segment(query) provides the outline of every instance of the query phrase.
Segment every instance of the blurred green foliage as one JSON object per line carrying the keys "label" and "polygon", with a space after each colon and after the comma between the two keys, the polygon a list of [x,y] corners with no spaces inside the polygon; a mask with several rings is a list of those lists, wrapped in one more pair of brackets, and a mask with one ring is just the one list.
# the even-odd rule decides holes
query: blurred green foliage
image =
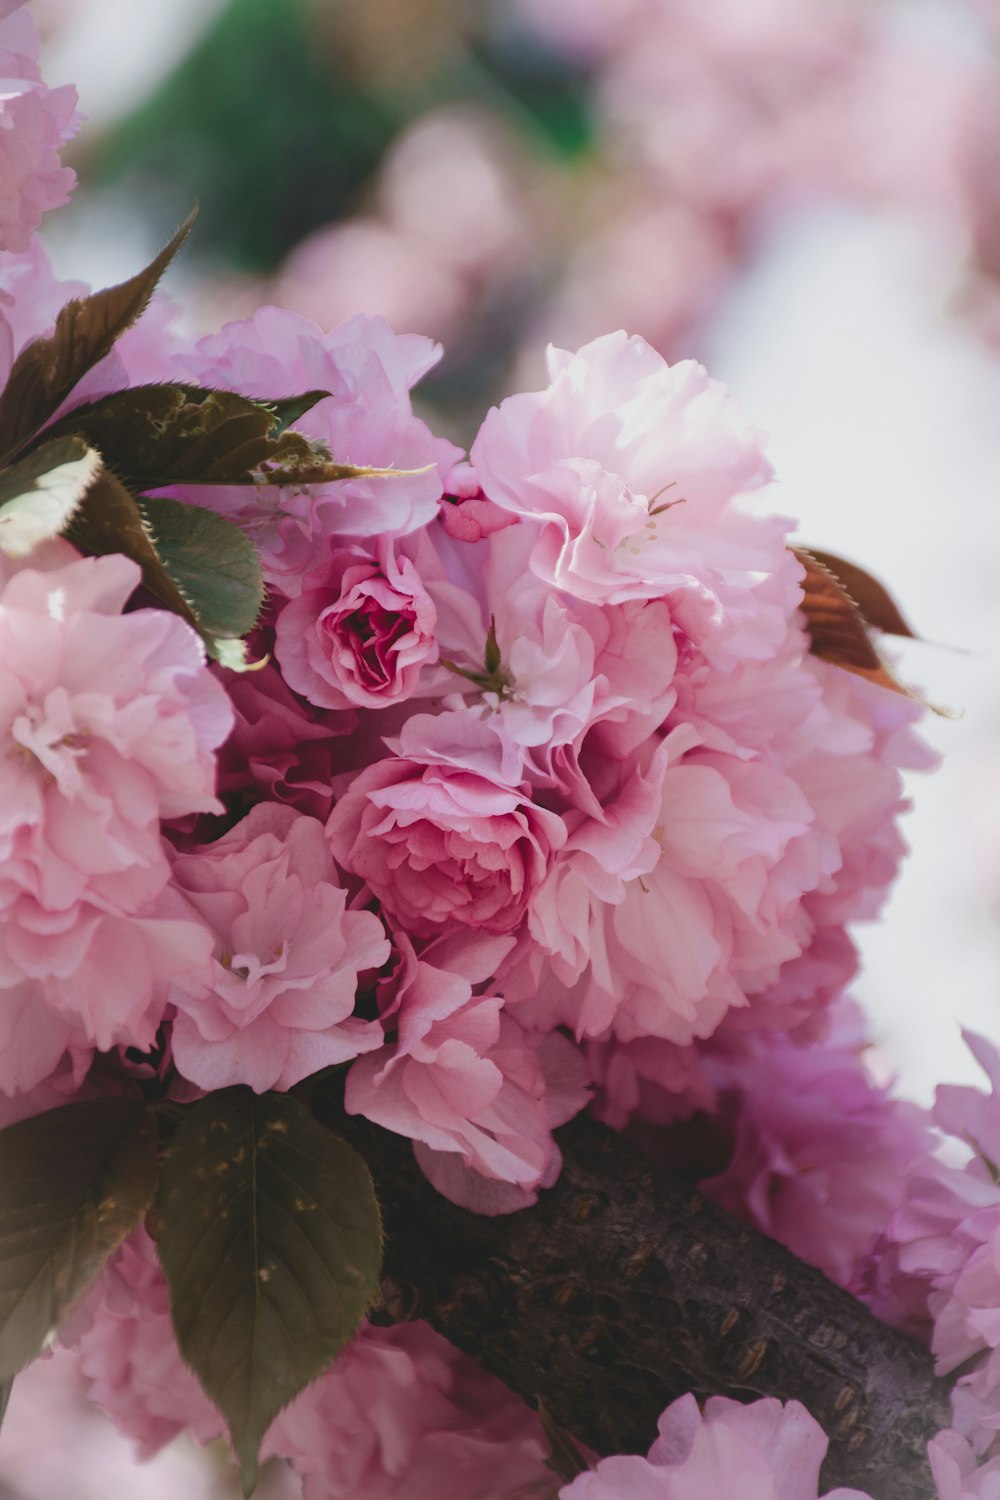
{"label": "blurred green foliage", "polygon": [[[569,159],[586,149],[592,135],[587,100],[587,81],[511,26],[501,7],[482,3],[461,11],[464,34],[442,50],[435,69],[408,74],[402,56],[384,77],[366,77],[357,69],[346,32],[351,23],[352,5],[331,0],[321,38],[316,27],[316,8],[305,0],[232,0],[156,94],[114,128],[95,164],[95,180],[161,203],[165,221],[199,197],[202,207],[197,248],[222,265],[249,272],[270,272],[308,232],[354,211],[390,142],[404,126],[436,104],[468,101],[498,113],[538,151]],[[386,53],[390,55],[395,39],[385,36]]]}

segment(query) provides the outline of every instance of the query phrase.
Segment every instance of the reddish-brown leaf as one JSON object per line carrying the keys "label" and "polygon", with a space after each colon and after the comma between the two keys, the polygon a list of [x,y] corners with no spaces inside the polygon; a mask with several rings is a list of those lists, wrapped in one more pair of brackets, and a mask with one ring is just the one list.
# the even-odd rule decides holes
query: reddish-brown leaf
{"label": "reddish-brown leaf", "polygon": [[890,690],[909,696],[914,696],[889,670],[870,638],[864,615],[840,581],[823,561],[805,548],[794,548],[794,552],[804,569],[802,610],[805,616],[812,654]]}
{"label": "reddish-brown leaf", "polygon": [[809,555],[827,569],[837,579],[859,610],[867,624],[887,633],[915,639],[915,634],[887,589],[878,579],[856,564],[830,553],[809,548]]}

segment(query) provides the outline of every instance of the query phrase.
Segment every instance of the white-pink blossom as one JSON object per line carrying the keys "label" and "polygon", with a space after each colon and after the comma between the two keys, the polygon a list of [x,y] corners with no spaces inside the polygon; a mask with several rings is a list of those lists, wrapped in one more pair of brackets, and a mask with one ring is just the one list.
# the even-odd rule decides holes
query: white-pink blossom
{"label": "white-pink blossom", "polygon": [[666,597],[681,628],[719,663],[766,657],[782,642],[794,580],[784,580],[781,568],[785,524],[732,510],[731,501],[771,478],[760,435],[745,422],[723,387],[692,361],[670,366],[642,339],[617,333],[596,340],[574,354],[549,350],[550,385],[545,391],[509,397],[488,415],[472,448],[472,460],[487,497],[538,527],[531,563],[538,576],[575,596],[599,604]]}

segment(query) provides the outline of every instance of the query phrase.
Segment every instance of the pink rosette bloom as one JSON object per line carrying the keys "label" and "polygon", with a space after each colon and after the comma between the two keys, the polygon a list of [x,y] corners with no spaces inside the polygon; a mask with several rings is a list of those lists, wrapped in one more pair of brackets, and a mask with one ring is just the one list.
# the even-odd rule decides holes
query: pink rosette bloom
{"label": "pink rosette bloom", "polygon": [[[534,1200],[538,1186],[552,1183],[562,1162],[550,1132],[582,1109],[588,1098],[583,1062],[569,1041],[557,1034],[531,1035],[503,1011],[503,1001],[495,995],[473,996],[472,984],[488,978],[496,945],[450,958],[460,972],[438,968],[427,960],[408,960],[394,1006],[398,1041],[376,1054],[358,1060],[347,1075],[345,1108],[415,1141],[418,1161],[438,1189],[451,1199],[483,1213],[508,1212]],[[516,1187],[517,1192],[497,1192],[481,1179]],[[456,1155],[469,1170],[461,1171]]]}
{"label": "pink rosette bloom", "polygon": [[217,944],[210,973],[171,985],[168,997],[178,1011],[173,1028],[173,1057],[182,1075],[205,1090],[245,1083],[258,1092],[286,1088],[328,1065],[344,1062],[381,1044],[381,1027],[353,1016],[359,971],[382,966],[391,952],[380,921],[368,911],[346,911],[346,898],[324,838],[321,824],[287,806],[259,803],[242,822],[214,843],[177,855],[173,867],[174,885],[214,935]]}
{"label": "pink rosette bloom", "polygon": [[66,1331],[88,1383],[88,1395],[111,1417],[120,1431],[135,1440],[143,1457],[151,1456],[183,1431],[202,1444],[222,1436],[226,1425],[178,1351],[170,1317],[168,1290],[151,1238],[142,1227],[133,1232],[81,1300]]}
{"label": "pink rosette bloom", "polygon": [[337,863],[361,878],[411,935],[427,937],[454,923],[494,933],[512,933],[521,925],[534,894],[547,872],[553,853],[565,840],[565,826],[558,816],[532,803],[524,790],[510,780],[510,756],[494,729],[470,713],[458,712],[436,716],[414,715],[406,723],[390,757],[368,767],[355,777],[329,817],[327,832]]}
{"label": "pink rosette bloom", "polygon": [[548,1448],[537,1415],[493,1377],[455,1349],[425,1323],[413,1322],[390,1328],[364,1327],[327,1372],[277,1417],[264,1441],[263,1454],[285,1457],[304,1478],[304,1500],[410,1500],[433,1496],[435,1500],[510,1500],[544,1500],[552,1491],[552,1472],[544,1466]]}
{"label": "pink rosette bloom", "polygon": [[444,478],[460,454],[451,443],[435,437],[411,409],[410,389],[440,358],[440,347],[417,335],[396,335],[381,318],[356,316],[326,334],[312,321],[277,308],[264,307],[249,321],[233,323],[199,342],[193,354],[176,360],[177,375],[266,399],[297,395],[312,389],[330,393],[296,422],[296,429],[325,444],[338,461],[352,465],[413,471],[394,477],[344,480],[302,491],[218,487],[184,494],[251,526],[269,578],[289,599],[298,595],[303,577],[315,564],[317,546],[334,533],[354,537],[401,536],[424,525],[436,515]]}
{"label": "pink rosette bloom", "polygon": [[600,604],[665,597],[681,629],[717,663],[728,668],[741,659],[766,659],[783,640],[796,586],[783,564],[785,522],[755,518],[732,507],[733,498],[771,478],[759,435],[742,420],[723,387],[692,361],[671,367],[642,339],[619,333],[595,340],[575,354],[549,350],[550,386],[544,392],[512,396],[488,414],[472,449],[472,460],[487,497],[538,527],[531,565],[539,577],[579,598]]}
{"label": "pink rosette bloom", "polygon": [[75,184],[75,173],[59,164],[60,146],[75,133],[78,123],[76,90],[69,86],[50,89],[44,85],[38,66],[38,36],[31,15],[20,5],[7,4],[0,25],[0,251],[25,252],[45,212],[66,202]]}
{"label": "pink rosette bloom", "polygon": [[396,558],[390,538],[379,538],[374,556],[359,547],[333,550],[327,562],[304,576],[301,593],[283,607],[277,617],[275,652],[287,683],[312,703],[322,708],[380,708],[414,695],[423,667],[437,661],[438,649],[435,638],[436,610],[413,564],[407,557]]}
{"label": "pink rosette bloom", "polygon": [[[765,1398],[746,1405],[719,1396],[708,1399],[702,1414],[693,1395],[688,1394],[671,1403],[659,1420],[659,1436],[646,1458],[625,1456],[602,1459],[593,1471],[581,1475],[559,1491],[560,1500],[712,1500],[740,1496],[750,1500],[818,1500],[820,1468],[829,1443],[821,1427],[799,1402]],[[839,1488],[824,1495],[823,1500],[871,1500],[857,1490]]]}
{"label": "pink rosette bloom", "polygon": [[153,1002],[158,986],[206,962],[210,948],[204,931],[166,890],[169,870],[160,830],[161,820],[222,810],[214,795],[214,751],[231,727],[231,714],[225,693],[206,668],[202,645],[189,626],[164,610],[121,611],[141,577],[135,564],[119,555],[82,560],[68,544],[57,541],[36,549],[22,566],[0,559],[0,730],[8,750],[0,763],[0,1087],[8,1092],[28,1090],[52,1071],[65,1047],[148,1046],[162,1013]]}

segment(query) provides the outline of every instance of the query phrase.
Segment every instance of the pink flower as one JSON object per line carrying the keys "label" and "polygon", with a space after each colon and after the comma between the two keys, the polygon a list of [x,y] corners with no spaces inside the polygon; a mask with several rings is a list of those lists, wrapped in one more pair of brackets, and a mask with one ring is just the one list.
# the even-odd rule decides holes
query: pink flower
{"label": "pink flower", "polygon": [[783,640],[795,584],[782,570],[785,523],[750,517],[731,508],[733,498],[770,478],[759,435],[743,422],[723,388],[692,361],[669,367],[645,341],[618,333],[594,341],[573,355],[555,349],[549,352],[550,387],[544,392],[513,396],[489,413],[472,448],[472,460],[487,497],[538,527],[531,565],[539,577],[580,598],[601,604],[666,597],[681,628],[719,663],[766,657]]}
{"label": "pink flower", "polygon": [[211,1500],[216,1487],[197,1450],[177,1444],[152,1464],[137,1466],[132,1441],[118,1432],[109,1419],[87,1399],[85,1382],[76,1352],[58,1348],[48,1357],[42,1358],[18,1374],[0,1438],[0,1491],[9,1500],[64,1500],[69,1493],[77,1500],[106,1500],[113,1495],[127,1496],[129,1500],[175,1500],[181,1493],[191,1500]]}
{"label": "pink flower", "polygon": [[[595,1470],[581,1475],[559,1491],[560,1500],[719,1500],[730,1496],[748,1500],[817,1500],[820,1468],[829,1442],[821,1427],[800,1403],[765,1398],[746,1405],[719,1396],[708,1399],[702,1414],[693,1395],[688,1394],[669,1405],[659,1420],[659,1436],[647,1457],[611,1457],[598,1462]],[[870,1500],[859,1491],[840,1488],[827,1493],[823,1500]]]}
{"label": "pink flower", "polygon": [[373,555],[358,547],[333,550],[328,561],[302,578],[302,592],[282,609],[277,618],[275,651],[287,683],[311,702],[323,708],[380,707],[414,695],[423,667],[437,660],[438,650],[434,635],[437,612],[412,563],[407,557],[396,558],[390,539],[381,538]]}
{"label": "pink flower", "polygon": [[38,67],[38,37],[31,15],[21,6],[7,6],[0,24],[0,168],[0,251],[25,252],[45,212],[66,202],[75,183],[75,173],[59,164],[59,146],[74,134],[78,124],[76,89],[68,86],[50,89],[43,84]]}
{"label": "pink flower", "polygon": [[455,466],[446,480],[446,492],[442,497],[440,519],[445,531],[455,540],[470,543],[479,541],[495,532],[516,524],[517,518],[485,497],[473,468],[468,464],[462,463]]}
{"label": "pink flower", "polygon": [[88,1394],[114,1421],[119,1430],[136,1441],[144,1458],[150,1456],[181,1432],[188,1432],[200,1443],[212,1442],[226,1431],[224,1421],[181,1356],[173,1334],[166,1282],[149,1235],[140,1227],[126,1241],[85,1296],[73,1318],[85,1329],[75,1337],[81,1368],[88,1381]]}
{"label": "pink flower", "polygon": [[153,1003],[157,985],[206,961],[208,949],[202,927],[175,904],[167,888],[169,870],[160,834],[160,820],[221,809],[213,794],[215,748],[230,730],[231,714],[224,692],[205,667],[202,645],[187,624],[160,609],[120,613],[140,579],[137,565],[120,556],[81,560],[67,543],[55,542],[36,549],[22,566],[0,561],[0,730],[9,752],[0,761],[0,1087],[10,1092],[31,1088],[54,1068],[65,1046],[149,1045],[161,1015]]}
{"label": "pink flower", "polygon": [[325,821],[332,804],[333,761],[339,736],[350,734],[357,722],[354,712],[339,716],[314,714],[292,694],[272,662],[259,669],[241,674],[226,673],[226,685],[235,715],[234,729],[219,755],[219,794],[239,806],[262,798],[289,804],[302,812]]}
{"label": "pink flower", "polygon": [[[379,1053],[358,1060],[347,1077],[345,1107],[421,1144],[416,1157],[432,1181],[451,1199],[483,1212],[505,1212],[533,1201],[537,1187],[554,1181],[562,1161],[550,1132],[582,1109],[588,1096],[583,1063],[569,1042],[557,1034],[532,1036],[503,1011],[503,1001],[494,995],[473,996],[472,983],[487,979],[492,955],[486,958],[486,974],[476,959],[459,963],[462,972],[453,972],[409,956],[393,1016],[399,1040]],[[490,1194],[475,1175],[520,1188],[518,1194]],[[471,1171],[465,1174],[444,1158],[455,1152]]]}
{"label": "pink flower", "polygon": [[[456,545],[446,525],[430,527],[402,544],[413,556],[437,612],[437,634],[442,658],[450,664],[450,678],[442,667],[433,686],[465,695],[467,708],[474,709],[523,755],[524,773],[536,788],[557,789],[568,802],[580,801],[579,752],[588,734],[588,748],[613,763],[647,741],[675,705],[677,654],[673,622],[667,603],[654,599],[601,608],[563,595],[530,572],[530,557],[535,538],[533,528],[519,524],[505,529],[481,547]],[[499,656],[499,667],[484,672],[488,631]],[[583,794],[587,809],[593,809],[593,794]]]}
{"label": "pink flower", "polygon": [[393,755],[359,773],[335,807],[326,828],[334,854],[341,866],[359,876],[411,934],[428,937],[453,922],[495,933],[511,933],[521,925],[533,895],[546,875],[553,851],[565,841],[565,828],[559,817],[532,803],[523,790],[508,780],[503,743],[488,725],[468,713],[412,716],[404,726]]}
{"label": "pink flower", "polygon": [[444,477],[459,455],[452,443],[436,438],[412,412],[409,389],[436,363],[442,351],[429,340],[413,335],[396,336],[381,318],[354,317],[325,334],[314,322],[278,308],[264,307],[249,321],[228,324],[220,333],[201,340],[193,355],[177,358],[177,374],[266,399],[322,390],[331,393],[295,423],[297,429],[326,444],[337,460],[354,465],[417,471],[393,478],[357,479],[310,487],[309,492],[220,488],[184,494],[250,525],[261,549],[268,579],[290,598],[298,594],[303,576],[315,565],[317,545],[333,534],[355,537],[401,536],[427,523],[436,513]]}
{"label": "pink flower", "polygon": [[724,1042],[707,1048],[706,1072],[724,1098],[722,1113],[734,1147],[725,1170],[699,1184],[706,1195],[780,1242],[842,1286],[850,1284],[860,1257],[873,1237],[884,1229],[899,1200],[899,1187],[912,1163],[925,1157],[931,1139],[918,1109],[889,1099],[869,1078],[857,1054],[864,1039],[850,1013],[842,1012],[833,1036],[825,1044],[803,1047],[780,1034],[751,1035],[727,1052]]}
{"label": "pink flower", "polygon": [[1000,1458],[995,1458],[979,1467],[976,1454],[966,1440],[955,1429],[947,1429],[936,1436],[928,1445],[928,1457],[940,1500],[1000,1500]]}
{"label": "pink flower", "polygon": [[979,1455],[1000,1453],[1000,1193],[996,1164],[988,1143],[997,1141],[1000,1121],[1000,1053],[983,1038],[967,1035],[966,1039],[991,1079],[992,1096],[967,1087],[942,1086],[933,1114],[936,1122],[977,1153],[962,1169],[928,1155],[914,1162],[900,1193],[901,1202],[882,1235],[873,1244],[859,1278],[861,1294],[877,1314],[926,1336],[928,1323],[937,1372],[944,1375],[962,1369],[952,1393],[953,1421],[959,1433],[971,1441]]}
{"label": "pink flower", "polygon": [[359,971],[380,967],[389,956],[389,945],[379,920],[369,912],[349,910],[319,822],[287,807],[269,803],[256,805],[244,820],[216,842],[175,857],[173,883],[215,936],[215,954],[210,973],[172,984],[168,997],[178,1010],[173,1029],[173,1055],[183,1076],[207,1090],[245,1083],[258,1092],[289,1087],[326,1066],[346,1061],[381,1044],[381,1027],[353,1016]]}
{"label": "pink flower", "polygon": [[391,1328],[364,1327],[330,1369],[277,1417],[265,1441],[263,1453],[286,1457],[304,1478],[304,1500],[411,1500],[433,1496],[435,1500],[499,1500],[516,1495],[528,1500],[542,1500],[552,1489],[552,1475],[543,1462],[549,1449],[536,1415],[498,1381],[460,1353],[424,1323],[414,1322]]}

